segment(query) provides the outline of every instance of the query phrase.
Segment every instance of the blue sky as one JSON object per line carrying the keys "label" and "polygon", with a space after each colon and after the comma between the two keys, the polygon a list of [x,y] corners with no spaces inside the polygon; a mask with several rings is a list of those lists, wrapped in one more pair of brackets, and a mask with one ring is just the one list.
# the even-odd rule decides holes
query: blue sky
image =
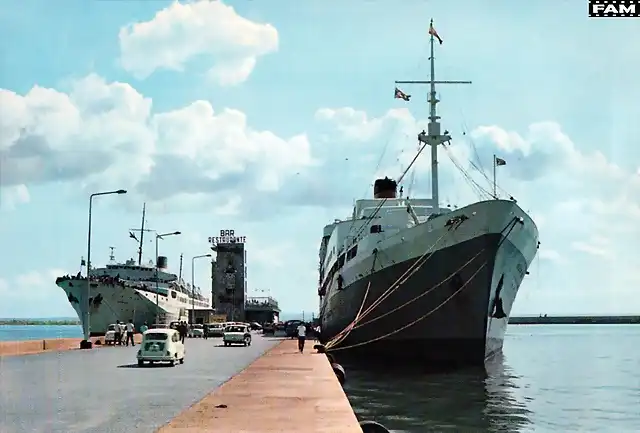
{"label": "blue sky", "polygon": [[[93,264],[106,263],[110,245],[120,261],[136,254],[127,230],[139,226],[142,203],[147,201],[149,226],[160,231],[182,230],[183,235],[162,241],[161,250],[176,273],[181,252],[186,258],[184,272],[189,275],[190,257],[208,252],[207,237],[227,228],[247,237],[249,290],[268,289],[288,312],[316,309],[317,250],[324,224],[349,214],[353,199],[371,196],[370,184],[378,173],[397,177],[415,149],[415,134],[423,128],[426,111],[424,88],[405,87],[414,98],[408,103],[392,99],[393,80],[428,79],[427,30],[430,17],[445,43],[437,48],[437,79],[472,80],[473,85],[440,87],[442,123],[455,137],[451,152],[466,167],[477,159],[487,169],[495,152],[508,162],[498,173],[499,185],[533,215],[540,229],[542,246],[516,301],[514,314],[631,314],[640,311],[637,243],[640,239],[640,130],[640,84],[635,75],[640,65],[638,20],[588,19],[584,6],[547,0],[535,2],[351,1],[173,3],[160,1],[50,2],[36,0],[0,5],[0,239],[4,252],[0,267],[0,317],[74,315],[62,291],[54,285],[55,275],[78,271],[80,257],[85,255],[88,194],[107,189],[127,188],[127,196],[100,197],[94,204]],[[478,199],[441,149],[442,201],[460,206]],[[417,166],[411,195],[429,195],[429,161],[422,157]],[[196,267],[197,283],[207,287],[209,269],[201,260]],[[147,243],[145,258],[152,259],[153,244]]]}

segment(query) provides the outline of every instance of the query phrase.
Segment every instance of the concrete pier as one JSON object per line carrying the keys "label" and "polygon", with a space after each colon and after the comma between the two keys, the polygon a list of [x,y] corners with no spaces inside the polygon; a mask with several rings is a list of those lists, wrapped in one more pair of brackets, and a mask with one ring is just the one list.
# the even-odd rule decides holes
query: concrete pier
{"label": "concrete pier", "polygon": [[303,354],[298,353],[296,340],[284,340],[239,374],[184,412],[158,431],[158,433],[199,433],[203,432],[222,433],[300,433],[304,432],[343,433],[358,433],[362,432],[352,408],[325,355],[313,353],[313,341],[307,342],[307,352]]}
{"label": "concrete pier", "polygon": [[[77,338],[59,338],[55,339],[12,341],[0,341],[0,357],[5,356],[16,356],[37,354],[49,352],[55,352],[73,350],[79,350],[81,339]],[[112,347],[104,344],[104,337],[92,337],[93,348],[96,349],[104,347]],[[134,334],[134,342],[139,343],[142,338],[142,334]]]}
{"label": "concrete pier", "polygon": [[222,347],[220,339],[186,339],[186,364],[173,367],[137,367],[136,357],[137,347],[114,347],[83,350],[51,351],[34,355],[0,357],[0,432],[5,433],[149,433],[154,432],[184,410],[204,397],[250,364],[280,341],[255,335],[251,347]]}

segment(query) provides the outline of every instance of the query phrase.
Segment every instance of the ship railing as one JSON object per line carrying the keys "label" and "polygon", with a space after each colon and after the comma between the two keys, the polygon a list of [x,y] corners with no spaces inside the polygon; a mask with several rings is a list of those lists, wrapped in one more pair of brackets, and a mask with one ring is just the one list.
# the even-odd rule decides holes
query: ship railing
{"label": "ship railing", "polygon": [[245,304],[248,307],[264,307],[279,308],[278,301],[268,295],[267,297],[247,297]]}

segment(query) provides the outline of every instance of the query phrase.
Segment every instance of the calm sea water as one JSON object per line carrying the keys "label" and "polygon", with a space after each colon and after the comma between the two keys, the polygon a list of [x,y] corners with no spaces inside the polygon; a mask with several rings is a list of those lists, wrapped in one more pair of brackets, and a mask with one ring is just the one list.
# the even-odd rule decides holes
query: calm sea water
{"label": "calm sea water", "polygon": [[445,374],[425,374],[369,373],[348,365],[345,390],[359,419],[378,421],[393,431],[414,433],[447,431],[472,432],[640,432],[640,325],[511,325],[508,330],[503,357],[489,364],[486,371],[463,371]]}
{"label": "calm sea water", "polygon": [[[369,373],[347,365],[347,381],[345,389],[359,420],[377,420],[394,432],[413,433],[450,431],[461,432],[640,432],[640,325],[511,325],[508,330],[503,357],[490,363],[485,371],[472,370],[440,374]],[[0,341],[57,338],[78,338],[82,336],[81,326],[0,326]]]}
{"label": "calm sea water", "polygon": [[41,339],[66,338],[81,338],[83,334],[81,326],[75,325],[48,326],[34,325],[15,326],[13,325],[0,325],[0,341],[36,340]]}

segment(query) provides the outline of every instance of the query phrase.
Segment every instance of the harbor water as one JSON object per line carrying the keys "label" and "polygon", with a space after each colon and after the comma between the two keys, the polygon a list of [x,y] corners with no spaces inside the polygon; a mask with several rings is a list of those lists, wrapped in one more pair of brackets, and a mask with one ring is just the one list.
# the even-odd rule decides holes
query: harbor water
{"label": "harbor water", "polygon": [[[512,325],[508,329],[503,356],[490,363],[485,371],[472,370],[440,373],[418,374],[406,373],[401,375],[390,371],[383,375],[359,370],[355,366],[345,365],[347,372],[346,392],[359,419],[379,421],[395,433],[455,432],[639,432],[640,426],[640,325]],[[1,326],[0,330],[0,341],[59,338],[79,338],[83,334],[79,325],[54,326]]]}
{"label": "harbor water", "polygon": [[384,375],[369,373],[348,365],[345,389],[359,420],[376,420],[395,432],[412,433],[451,431],[462,432],[640,432],[640,325],[513,325],[508,328],[503,357],[487,365],[487,371],[464,371],[434,374],[388,373]]}
{"label": "harbor water", "polygon": [[32,340],[46,339],[65,338],[82,338],[82,327],[78,325],[0,325],[0,341],[9,341]]}

